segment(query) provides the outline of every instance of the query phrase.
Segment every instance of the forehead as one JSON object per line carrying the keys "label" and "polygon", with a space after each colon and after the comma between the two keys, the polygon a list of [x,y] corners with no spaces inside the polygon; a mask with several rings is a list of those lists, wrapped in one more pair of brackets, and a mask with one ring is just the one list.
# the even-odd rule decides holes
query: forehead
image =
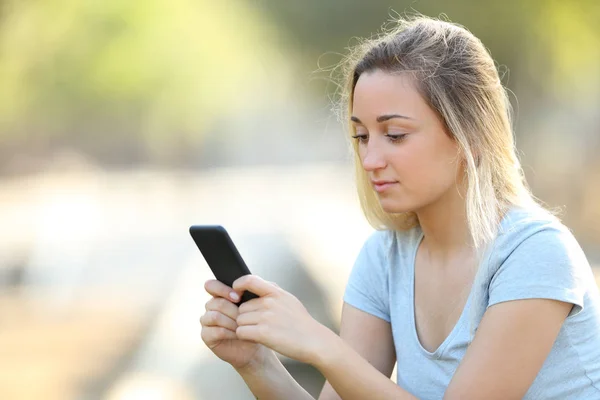
{"label": "forehead", "polygon": [[418,118],[433,111],[428,106],[416,88],[415,82],[412,76],[408,74],[394,74],[378,70],[370,72],[364,73],[359,77],[354,90],[352,114],[362,119],[371,116],[398,113],[414,118]]}

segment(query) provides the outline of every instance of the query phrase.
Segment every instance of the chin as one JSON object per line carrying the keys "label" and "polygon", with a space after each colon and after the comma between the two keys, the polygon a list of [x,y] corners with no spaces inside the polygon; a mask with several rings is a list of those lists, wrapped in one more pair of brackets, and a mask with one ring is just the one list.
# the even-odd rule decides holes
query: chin
{"label": "chin", "polygon": [[390,214],[399,213],[403,213],[415,211],[415,207],[411,207],[401,201],[388,199],[380,199],[380,204],[383,210],[387,213],[392,213]]}

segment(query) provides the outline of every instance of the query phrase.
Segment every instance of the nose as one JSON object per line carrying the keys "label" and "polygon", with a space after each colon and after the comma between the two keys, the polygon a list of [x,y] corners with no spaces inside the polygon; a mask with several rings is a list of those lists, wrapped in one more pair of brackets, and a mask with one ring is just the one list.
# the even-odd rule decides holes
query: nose
{"label": "nose", "polygon": [[378,147],[374,141],[369,141],[363,149],[362,154],[362,164],[364,169],[369,172],[375,171],[379,169],[383,169],[386,165],[385,158],[382,149]]}

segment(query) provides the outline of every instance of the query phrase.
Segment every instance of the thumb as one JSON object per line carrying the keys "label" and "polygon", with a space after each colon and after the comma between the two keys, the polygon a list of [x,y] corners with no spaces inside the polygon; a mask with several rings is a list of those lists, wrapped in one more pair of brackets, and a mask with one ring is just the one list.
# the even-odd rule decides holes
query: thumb
{"label": "thumb", "polygon": [[260,297],[273,294],[280,290],[278,286],[270,282],[268,282],[256,275],[244,275],[233,282],[232,288],[237,291],[243,291],[245,290],[253,293]]}

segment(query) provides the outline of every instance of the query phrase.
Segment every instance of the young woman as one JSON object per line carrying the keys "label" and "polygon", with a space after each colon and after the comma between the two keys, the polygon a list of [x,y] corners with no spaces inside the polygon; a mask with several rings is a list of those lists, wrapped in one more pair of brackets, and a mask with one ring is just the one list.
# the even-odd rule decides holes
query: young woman
{"label": "young woman", "polygon": [[[256,276],[243,276],[230,288],[214,280],[204,286],[212,296],[201,319],[203,340],[214,353],[237,370],[258,399],[311,399],[279,363],[274,351],[314,366],[328,379],[319,399],[600,399],[600,297],[589,263],[570,231],[556,217],[536,202],[528,189],[514,147],[509,103],[494,63],[482,43],[465,29],[447,22],[421,17],[399,22],[398,29],[358,46],[348,59],[345,101],[355,150],[359,193],[363,211],[377,231],[367,240],[356,261],[345,292],[340,337],[315,321],[293,295]],[[261,296],[238,307],[235,303],[244,289]],[[388,379],[397,362],[397,385]]]}

